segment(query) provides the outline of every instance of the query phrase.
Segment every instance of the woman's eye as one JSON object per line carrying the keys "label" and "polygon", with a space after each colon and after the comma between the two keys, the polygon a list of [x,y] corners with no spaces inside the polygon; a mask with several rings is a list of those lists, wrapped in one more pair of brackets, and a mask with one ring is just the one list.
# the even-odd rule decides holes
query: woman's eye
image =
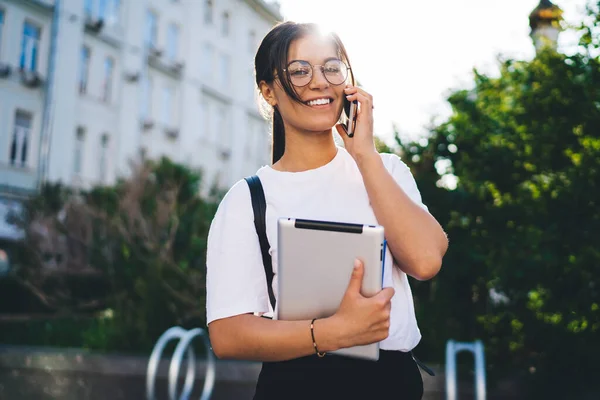
{"label": "woman's eye", "polygon": [[294,70],[296,71],[291,71],[291,75],[294,76],[301,76],[309,74],[307,70]]}

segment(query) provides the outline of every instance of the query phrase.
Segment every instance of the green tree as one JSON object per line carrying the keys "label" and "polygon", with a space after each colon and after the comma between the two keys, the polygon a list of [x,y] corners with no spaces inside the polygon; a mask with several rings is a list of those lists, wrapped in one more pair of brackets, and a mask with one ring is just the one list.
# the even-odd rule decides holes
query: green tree
{"label": "green tree", "polygon": [[137,167],[130,178],[119,183],[114,187],[94,189],[87,195],[82,215],[87,216],[93,227],[94,237],[91,259],[95,266],[105,272],[110,282],[110,302],[113,315],[108,336],[99,339],[112,349],[131,350],[148,350],[163,331],[173,325],[190,326],[203,326],[205,319],[205,257],[207,233],[218,203],[218,196],[215,191],[207,200],[199,196],[201,174],[163,158],[157,162],[147,162]]}
{"label": "green tree", "polygon": [[[427,143],[399,143],[401,155],[413,170],[424,197],[449,234],[450,248],[440,275],[432,282],[413,282],[421,327],[424,333],[423,350],[443,354],[443,341],[451,337],[460,340],[484,339],[492,378],[505,374],[518,375],[531,389],[526,398],[572,398],[585,393],[597,393],[599,386],[594,376],[600,356],[600,248],[597,241],[600,227],[600,63],[598,56],[598,7],[590,7],[591,23],[581,28],[580,54],[566,55],[547,49],[530,61],[505,60],[500,62],[499,76],[490,76],[475,70],[473,89],[455,91],[448,99],[453,111],[448,119],[432,129]],[[459,179],[454,190],[441,189],[439,168],[444,162],[450,165],[449,172]]]}
{"label": "green tree", "polygon": [[[97,186],[88,191],[73,191],[57,185],[49,185],[28,202],[22,224],[27,232],[27,238],[14,279],[46,306],[44,311],[72,316],[79,311],[100,312],[100,317],[83,332],[82,346],[98,350],[148,352],[162,331],[174,325],[189,327],[203,326],[205,322],[205,257],[208,231],[222,193],[213,189],[208,196],[200,196],[201,173],[164,159],[134,164],[131,175],[112,186]],[[60,240],[67,243],[66,261],[50,274],[44,262],[44,253]],[[54,276],[61,284],[48,285],[48,276]],[[67,277],[80,277],[74,285]]]}

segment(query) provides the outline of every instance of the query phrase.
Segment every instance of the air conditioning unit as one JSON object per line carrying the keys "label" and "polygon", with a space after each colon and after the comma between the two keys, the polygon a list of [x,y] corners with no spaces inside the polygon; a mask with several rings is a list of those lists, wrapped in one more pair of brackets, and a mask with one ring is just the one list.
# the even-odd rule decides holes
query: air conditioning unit
{"label": "air conditioning unit", "polygon": [[35,71],[33,71],[25,69],[21,69],[21,82],[26,86],[30,88],[35,88],[40,86],[43,82],[41,76]]}
{"label": "air conditioning unit", "polygon": [[154,126],[154,121],[153,121],[150,119],[145,119],[141,121],[141,125],[142,129],[147,131],[148,130],[152,129]]}
{"label": "air conditioning unit", "polygon": [[138,81],[140,77],[140,73],[138,72],[128,72],[126,73],[125,74],[125,80],[128,82],[136,82]]}
{"label": "air conditioning unit", "polygon": [[168,137],[172,139],[176,139],[178,137],[179,133],[179,129],[175,128],[165,128],[165,133]]}
{"label": "air conditioning unit", "polygon": [[152,45],[149,49],[149,56],[157,58],[160,58],[163,52],[163,51],[153,46]]}
{"label": "air conditioning unit", "polygon": [[0,63],[0,78],[5,78],[9,77],[12,71],[10,65],[4,63]]}
{"label": "air conditioning unit", "polygon": [[226,161],[230,159],[231,155],[231,150],[229,149],[221,149],[220,154],[219,154],[222,160]]}
{"label": "air conditioning unit", "polygon": [[102,29],[104,25],[104,23],[103,19],[97,18],[93,18],[89,16],[85,18],[85,27],[90,31],[95,33],[99,33]]}
{"label": "air conditioning unit", "polygon": [[182,71],[185,65],[183,62],[174,62],[172,65],[172,69],[175,73],[180,74]]}

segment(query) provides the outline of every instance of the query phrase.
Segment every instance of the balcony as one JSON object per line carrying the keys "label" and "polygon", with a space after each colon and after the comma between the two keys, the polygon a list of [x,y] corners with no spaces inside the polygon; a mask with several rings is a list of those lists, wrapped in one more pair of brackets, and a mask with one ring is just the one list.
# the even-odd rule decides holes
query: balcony
{"label": "balcony", "polygon": [[124,36],[123,27],[119,23],[111,22],[110,18],[106,21],[104,17],[98,16],[86,15],[84,19],[84,24],[85,32],[96,37],[111,46],[119,49],[123,45]]}
{"label": "balcony", "polygon": [[147,117],[146,118],[142,118],[142,119],[140,122],[140,128],[144,131],[148,131],[152,130],[155,124],[155,123],[151,118]]}
{"label": "balcony", "polygon": [[41,75],[36,71],[25,69],[19,69],[21,82],[25,87],[33,89],[42,86],[44,81]]}
{"label": "balcony", "polygon": [[12,72],[12,70],[11,66],[5,63],[1,63],[0,61],[0,79],[8,79]]}
{"label": "balcony", "polygon": [[104,20],[101,18],[93,17],[89,15],[85,17],[85,30],[90,33],[97,34],[101,32],[103,27],[104,27]]}
{"label": "balcony", "polygon": [[22,4],[28,5],[35,9],[39,11],[48,12],[52,12],[54,8],[55,4],[55,0],[22,0]]}
{"label": "balcony", "polygon": [[29,167],[18,167],[5,162],[0,162],[0,191],[20,193],[33,193],[37,187],[36,169]]}
{"label": "balcony", "polygon": [[163,57],[163,52],[159,48],[151,47],[148,51],[148,64],[152,67],[176,79],[181,79],[183,74],[184,63],[180,61],[168,60]]}
{"label": "balcony", "polygon": [[164,127],[164,131],[167,137],[172,140],[176,140],[179,136],[179,129],[174,127]]}

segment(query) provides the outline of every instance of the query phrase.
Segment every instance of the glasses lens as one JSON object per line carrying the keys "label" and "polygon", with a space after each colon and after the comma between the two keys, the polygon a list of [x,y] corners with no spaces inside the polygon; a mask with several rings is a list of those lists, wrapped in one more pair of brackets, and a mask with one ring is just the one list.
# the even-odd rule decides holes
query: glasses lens
{"label": "glasses lens", "polygon": [[347,66],[340,60],[329,60],[324,66],[324,73],[326,78],[330,83],[334,85],[338,85],[344,83],[347,77],[348,71]]}
{"label": "glasses lens", "polygon": [[312,77],[312,69],[311,65],[306,62],[300,61],[294,61],[289,65],[287,69],[290,79],[291,83],[297,86],[305,86],[311,81]]}

